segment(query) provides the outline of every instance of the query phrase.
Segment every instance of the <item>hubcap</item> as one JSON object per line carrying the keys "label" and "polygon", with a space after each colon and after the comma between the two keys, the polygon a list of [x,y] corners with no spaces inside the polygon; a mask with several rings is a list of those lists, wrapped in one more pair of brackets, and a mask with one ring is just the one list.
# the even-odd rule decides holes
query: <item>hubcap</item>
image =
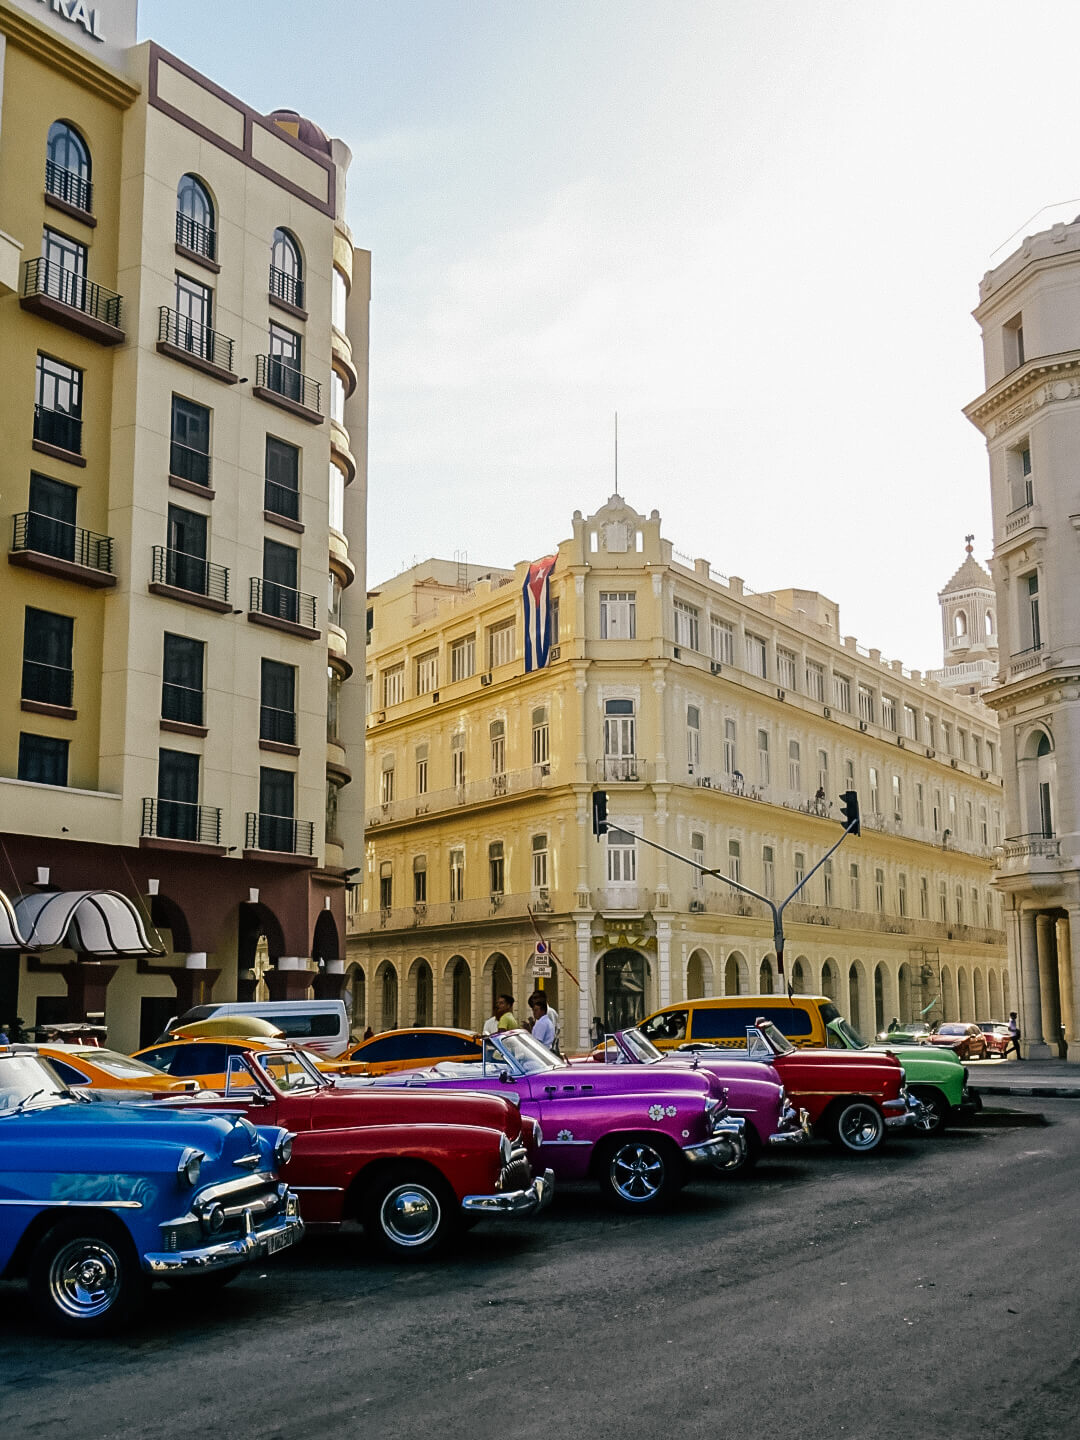
{"label": "hubcap", "polygon": [[410,1183],[396,1186],[385,1197],[380,1208],[380,1223],[386,1235],[397,1245],[410,1248],[424,1245],[437,1233],[441,1220],[441,1207],[435,1194],[422,1185]]}
{"label": "hubcap", "polygon": [[841,1127],[842,1138],[848,1147],[854,1150],[864,1151],[874,1148],[878,1140],[880,1132],[880,1122],[876,1113],[866,1107],[861,1106],[850,1109],[843,1117]]}
{"label": "hubcap", "polygon": [[646,1144],[625,1145],[613,1154],[609,1171],[611,1182],[617,1194],[628,1201],[640,1203],[654,1199],[661,1190],[664,1177],[664,1161],[658,1151]]}
{"label": "hubcap", "polygon": [[121,1264],[118,1255],[107,1242],[97,1239],[77,1239],[62,1247],[54,1258],[49,1273],[49,1290],[54,1303],[65,1314],[76,1319],[88,1319],[102,1315],[115,1303],[122,1284]]}

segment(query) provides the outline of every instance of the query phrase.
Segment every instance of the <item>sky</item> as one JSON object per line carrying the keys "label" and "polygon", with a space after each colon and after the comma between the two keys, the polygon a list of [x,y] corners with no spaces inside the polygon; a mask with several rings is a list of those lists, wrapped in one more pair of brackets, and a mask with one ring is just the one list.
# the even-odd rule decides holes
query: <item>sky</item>
{"label": "sky", "polygon": [[347,215],[356,244],[373,251],[368,576],[373,585],[430,554],[502,566],[546,554],[569,533],[573,510],[595,511],[614,489],[614,416],[617,411],[619,492],[641,512],[658,509],[674,547],[760,589],[816,588],[841,604],[841,631],[917,669],[942,664],[938,592],[963,560],[966,532],[984,562],[992,545],[985,443],[960,410],[983,390],[980,334],[971,314],[982,274],[1046,221],[1031,217],[1080,195],[1080,154],[1065,113],[1080,48],[1080,6],[915,0],[891,7],[858,0],[743,0],[244,0],[140,0],[140,38],[153,38],[257,109],[296,108],[351,146]]}

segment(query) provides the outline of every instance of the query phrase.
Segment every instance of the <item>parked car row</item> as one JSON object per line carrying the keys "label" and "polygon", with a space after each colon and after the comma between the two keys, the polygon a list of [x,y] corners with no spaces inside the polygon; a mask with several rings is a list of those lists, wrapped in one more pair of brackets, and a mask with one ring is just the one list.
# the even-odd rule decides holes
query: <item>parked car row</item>
{"label": "parked car row", "polygon": [[[331,1059],[282,1034],[274,1023],[233,1012],[174,1022],[159,1042],[131,1057],[83,1044],[0,1047],[0,1276],[26,1278],[37,1313],[59,1328],[87,1334],[131,1319],[154,1280],[207,1291],[301,1239],[305,1226],[334,1227],[359,1221],[372,1244],[396,1258],[428,1257],[476,1222],[536,1215],[550,1203],[555,1183],[585,1182],[620,1209],[643,1214],[665,1208],[695,1173],[744,1173],[772,1153],[788,1153],[816,1135],[854,1156],[873,1153],[889,1130],[940,1130],[970,1103],[956,1054],[868,1046],[823,997],[741,997],[739,1005],[699,1001],[666,1009],[581,1056],[563,1059],[521,1029],[480,1036],[462,1030],[419,1027],[392,1032]],[[822,1046],[796,1043],[803,1031]]]}

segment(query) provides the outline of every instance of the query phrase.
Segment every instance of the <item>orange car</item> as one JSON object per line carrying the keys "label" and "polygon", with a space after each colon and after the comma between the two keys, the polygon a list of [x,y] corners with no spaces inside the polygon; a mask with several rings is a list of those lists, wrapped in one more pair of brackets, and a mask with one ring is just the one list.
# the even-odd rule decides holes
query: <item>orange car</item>
{"label": "orange car", "polygon": [[[181,1031],[137,1052],[131,1059],[143,1062],[158,1071],[178,1079],[195,1080],[203,1089],[224,1090],[229,1055],[299,1048],[281,1038],[265,1038],[248,1035],[188,1035]],[[349,1066],[306,1052],[318,1069],[330,1073],[350,1073]]]}
{"label": "orange car", "polygon": [[164,1094],[193,1092],[200,1088],[195,1080],[170,1077],[143,1061],[108,1049],[77,1044],[45,1043],[36,1047],[39,1054],[49,1062],[66,1085],[101,1090]]}
{"label": "orange car", "polygon": [[481,1037],[466,1029],[431,1027],[413,1027],[380,1033],[347,1051],[341,1058],[342,1062],[352,1062],[354,1069],[345,1073],[363,1073],[379,1075],[396,1071],[426,1067],[442,1061],[466,1061],[482,1058]]}

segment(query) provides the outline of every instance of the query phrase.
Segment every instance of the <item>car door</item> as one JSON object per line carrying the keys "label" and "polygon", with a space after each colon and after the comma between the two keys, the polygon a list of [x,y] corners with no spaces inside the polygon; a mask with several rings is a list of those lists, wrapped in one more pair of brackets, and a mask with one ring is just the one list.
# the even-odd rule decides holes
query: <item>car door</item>
{"label": "car door", "polygon": [[605,1117],[607,1109],[597,1097],[592,1077],[574,1067],[565,1067],[515,1079],[514,1087],[521,1096],[523,1108],[540,1120],[544,1136],[543,1155],[551,1158],[558,1173],[564,1178],[581,1178],[586,1174],[593,1148],[606,1132]]}

